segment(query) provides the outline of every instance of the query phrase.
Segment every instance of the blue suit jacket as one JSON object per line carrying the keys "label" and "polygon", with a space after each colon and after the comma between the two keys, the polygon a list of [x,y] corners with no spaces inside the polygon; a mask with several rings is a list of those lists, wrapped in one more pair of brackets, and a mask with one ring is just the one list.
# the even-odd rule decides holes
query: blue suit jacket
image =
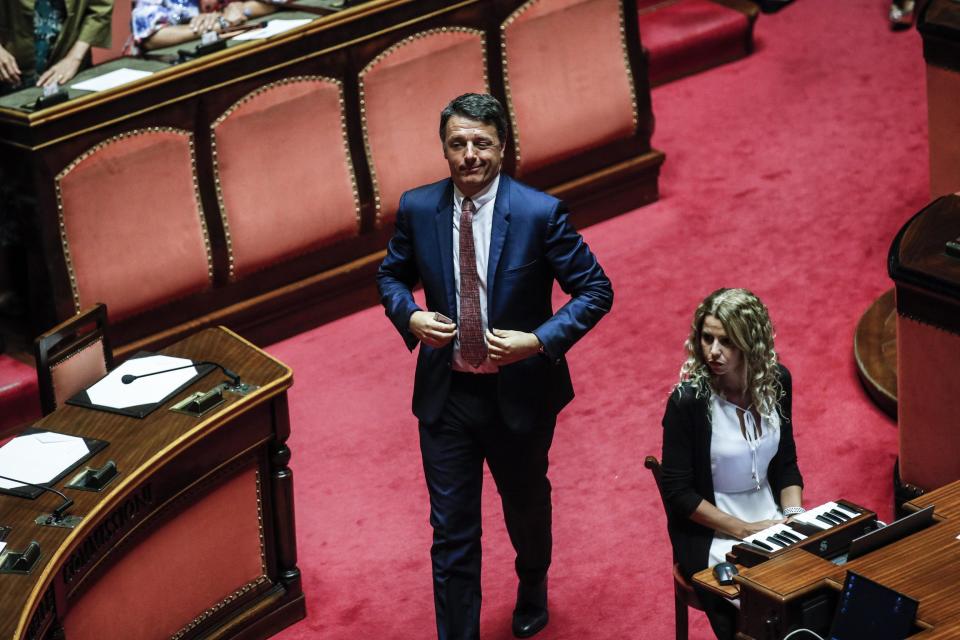
{"label": "blue suit jacket", "polygon": [[[534,332],[547,352],[500,368],[498,383],[501,412],[508,427],[516,431],[528,431],[552,419],[574,396],[564,353],[610,310],[613,298],[612,285],[585,242],[569,223],[567,209],[561,201],[520,183],[501,173],[493,216],[487,279],[488,325],[492,328]],[[418,342],[409,330],[409,317],[419,309],[411,292],[418,282],[422,282],[429,311],[438,311],[457,322],[457,313],[453,260],[453,182],[448,179],[406,192],[401,198],[395,232],[377,276],[381,300],[387,314],[411,351]],[[414,384],[413,413],[428,425],[439,419],[450,387],[453,341],[441,349],[421,345]],[[551,300],[554,279],[571,299],[554,313]]]}

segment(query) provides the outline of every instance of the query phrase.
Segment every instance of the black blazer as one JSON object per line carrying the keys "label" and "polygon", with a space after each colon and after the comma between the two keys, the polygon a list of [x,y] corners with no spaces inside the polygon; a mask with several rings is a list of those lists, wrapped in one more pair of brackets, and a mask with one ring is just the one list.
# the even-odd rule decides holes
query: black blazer
{"label": "black blazer", "polygon": [[[613,297],[612,285],[585,242],[569,223],[567,207],[555,198],[520,183],[501,173],[493,216],[487,278],[488,323],[493,328],[535,332],[546,352],[500,368],[498,383],[500,407],[508,428],[522,433],[552,421],[574,395],[564,354],[611,309]],[[409,349],[414,349],[418,342],[408,329],[410,315],[419,309],[411,292],[419,281],[423,286],[428,309],[457,320],[453,264],[453,182],[448,179],[406,192],[401,199],[394,233],[377,276],[382,305]],[[450,387],[453,342],[440,349],[420,345],[414,388],[413,413],[428,425],[439,418]],[[555,280],[571,299],[555,312],[550,301]]]}
{"label": "black blazer", "polygon": [[[684,383],[671,393],[663,419],[662,480],[663,494],[668,514],[668,529],[674,552],[674,560],[680,564],[681,571],[688,579],[695,573],[707,567],[713,530],[693,522],[690,517],[703,498],[715,505],[710,456],[712,433],[707,397],[703,396],[697,398],[695,389],[688,383]],[[792,381],[788,370],[779,364],[779,378],[785,394],[780,403],[781,434],[778,450],[768,466],[768,476],[775,500],[779,503],[780,493],[783,488],[795,485],[804,486],[798,466],[792,419]]]}

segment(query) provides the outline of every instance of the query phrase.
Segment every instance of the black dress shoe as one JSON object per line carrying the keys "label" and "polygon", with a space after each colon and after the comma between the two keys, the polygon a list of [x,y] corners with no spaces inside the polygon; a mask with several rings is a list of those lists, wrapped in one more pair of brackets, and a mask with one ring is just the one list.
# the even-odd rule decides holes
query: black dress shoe
{"label": "black dress shoe", "polygon": [[512,630],[515,637],[520,638],[527,638],[536,634],[547,625],[549,618],[547,606],[547,586],[546,579],[540,583],[531,586],[521,583],[518,587],[518,592],[516,606],[513,613]]}

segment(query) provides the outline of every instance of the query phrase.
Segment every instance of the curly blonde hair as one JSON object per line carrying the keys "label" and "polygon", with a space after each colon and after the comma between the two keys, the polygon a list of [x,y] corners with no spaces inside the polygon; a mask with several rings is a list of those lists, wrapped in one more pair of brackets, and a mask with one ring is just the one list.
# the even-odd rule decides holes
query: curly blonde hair
{"label": "curly blonde hair", "polygon": [[745,365],[745,385],[746,393],[754,407],[765,416],[779,410],[779,402],[784,393],[778,374],[778,359],[774,347],[774,332],[766,306],[750,291],[740,288],[722,288],[713,292],[702,301],[695,311],[690,333],[685,342],[687,357],[680,370],[680,383],[689,382],[696,389],[697,397],[706,394],[708,399],[717,392],[716,379],[705,362],[700,344],[701,333],[706,316],[713,316],[720,321],[734,346],[742,352]]}

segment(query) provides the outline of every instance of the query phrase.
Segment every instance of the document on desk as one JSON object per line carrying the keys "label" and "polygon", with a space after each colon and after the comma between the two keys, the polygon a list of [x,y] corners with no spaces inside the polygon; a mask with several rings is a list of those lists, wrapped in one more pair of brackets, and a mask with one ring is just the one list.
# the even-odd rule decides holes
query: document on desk
{"label": "document on desk", "polygon": [[152,75],[152,72],[132,69],[128,68],[121,68],[81,82],[71,85],[71,89],[90,91],[102,91],[126,84],[143,78]]}
{"label": "document on desk", "polygon": [[[199,373],[198,369],[190,359],[160,355],[150,355],[128,360],[113,370],[106,376],[85,391],[91,404],[109,408],[118,409],[154,404],[160,402],[196,377]],[[126,383],[122,380],[128,375],[136,378]]]}
{"label": "document on desk", "polygon": [[[47,431],[37,431],[16,437],[0,448],[0,475],[36,484],[49,484],[92,453],[85,438]],[[0,479],[0,489],[10,490],[28,486],[22,483]]]}
{"label": "document on desk", "polygon": [[234,37],[233,40],[240,41],[263,39],[285,32],[309,23],[313,19],[308,18],[304,19],[274,19],[269,21],[265,27],[248,31]]}

